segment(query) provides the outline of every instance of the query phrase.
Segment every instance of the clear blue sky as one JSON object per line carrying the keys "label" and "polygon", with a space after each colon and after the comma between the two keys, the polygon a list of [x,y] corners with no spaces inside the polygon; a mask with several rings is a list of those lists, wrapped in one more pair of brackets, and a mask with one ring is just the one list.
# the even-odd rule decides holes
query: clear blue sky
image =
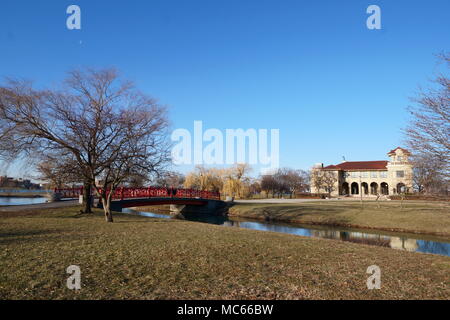
{"label": "clear blue sky", "polygon": [[[348,160],[384,160],[386,152],[402,143],[401,129],[407,120],[406,106],[419,85],[426,84],[436,70],[435,53],[450,50],[450,0],[345,1],[323,0],[307,1],[223,0],[159,1],[51,0],[41,1],[3,0],[0,9],[0,76],[16,76],[34,80],[38,86],[49,86],[61,80],[67,70],[78,66],[117,67],[143,90],[169,106],[173,128],[192,128],[194,120],[202,120],[206,128],[280,128],[280,165],[307,169],[315,162],[338,163],[344,155]],[[69,31],[66,27],[66,8],[71,4],[80,5],[82,12],[82,31]],[[367,30],[366,25],[366,8],[372,4],[380,5],[382,12],[382,30]],[[23,171],[11,169],[8,174],[22,176]]]}

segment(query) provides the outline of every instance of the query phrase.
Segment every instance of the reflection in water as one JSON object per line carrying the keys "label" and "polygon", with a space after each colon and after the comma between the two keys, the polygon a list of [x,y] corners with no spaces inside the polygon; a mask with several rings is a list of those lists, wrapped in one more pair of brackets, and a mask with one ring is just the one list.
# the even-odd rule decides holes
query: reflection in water
{"label": "reflection in water", "polygon": [[24,205],[35,204],[39,204],[47,202],[47,200],[45,197],[29,198],[23,197],[25,198],[19,197],[0,197],[0,205],[6,206],[13,205]]}
{"label": "reflection in water", "polygon": [[[232,227],[291,234],[300,236],[320,238],[333,239],[357,243],[388,247],[395,249],[416,252],[430,253],[448,256],[450,256],[450,243],[437,241],[423,240],[419,240],[411,238],[407,238],[402,234],[397,234],[389,235],[369,233],[357,231],[339,229],[335,227],[317,226],[312,227],[308,226],[291,224],[287,225],[282,223],[249,221],[241,219],[234,219],[222,216],[200,215],[186,215],[183,217],[187,220]],[[127,208],[124,212],[138,214],[144,216],[158,218],[173,218],[169,215],[135,211]]]}

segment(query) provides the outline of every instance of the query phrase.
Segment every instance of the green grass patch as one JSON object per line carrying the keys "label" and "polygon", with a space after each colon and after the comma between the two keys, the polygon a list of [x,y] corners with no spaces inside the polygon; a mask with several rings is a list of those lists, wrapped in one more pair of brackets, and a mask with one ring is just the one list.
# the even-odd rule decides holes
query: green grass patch
{"label": "green grass patch", "polygon": [[[446,299],[450,298],[448,273],[450,265],[450,258],[441,256],[404,252],[386,248],[322,239],[305,238],[291,235],[225,227],[178,220],[154,219],[116,214],[114,223],[106,223],[100,211],[92,215],[78,215],[79,207],[38,212],[24,212],[20,214],[0,214],[0,299],[7,299]],[[66,288],[66,268],[71,265],[81,266],[82,289],[76,292]],[[367,266],[378,265],[382,272],[382,290],[367,290]]]}

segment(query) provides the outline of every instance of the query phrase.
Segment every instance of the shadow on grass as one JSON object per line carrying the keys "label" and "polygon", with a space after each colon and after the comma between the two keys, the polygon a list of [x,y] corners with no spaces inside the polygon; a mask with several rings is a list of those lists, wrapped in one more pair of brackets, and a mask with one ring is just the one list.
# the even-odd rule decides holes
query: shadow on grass
{"label": "shadow on grass", "polygon": [[61,239],[61,232],[58,230],[17,230],[13,231],[0,232],[0,245],[15,245],[23,243],[31,243],[29,242],[35,243],[39,242],[52,240],[57,239]]}
{"label": "shadow on grass", "polygon": [[[237,216],[239,217],[252,218],[269,222],[273,221],[301,223],[318,223],[338,226],[351,224],[353,218],[338,215],[350,209],[353,211],[362,209],[355,206],[331,206],[328,204],[321,206],[313,205],[315,206],[301,205],[296,204],[294,205],[250,205],[244,207],[242,211],[239,210]],[[314,219],[316,215],[321,218],[320,220]]]}
{"label": "shadow on grass", "polygon": [[32,236],[48,234],[54,234],[57,232],[54,230],[15,230],[17,231],[12,231],[0,232],[0,240],[3,238],[17,237],[28,236]]}

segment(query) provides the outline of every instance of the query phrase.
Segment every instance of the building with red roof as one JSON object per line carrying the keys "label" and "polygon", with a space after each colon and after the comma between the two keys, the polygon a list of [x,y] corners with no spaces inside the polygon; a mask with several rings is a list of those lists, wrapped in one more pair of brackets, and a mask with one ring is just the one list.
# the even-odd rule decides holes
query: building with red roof
{"label": "building with red roof", "polygon": [[408,150],[398,147],[387,153],[390,160],[368,161],[345,161],[339,164],[325,166],[322,164],[318,164],[313,167],[311,178],[311,193],[328,193],[333,196],[345,195],[354,196],[365,196],[388,195],[403,193],[412,191],[412,165],[409,160],[411,154]]}

